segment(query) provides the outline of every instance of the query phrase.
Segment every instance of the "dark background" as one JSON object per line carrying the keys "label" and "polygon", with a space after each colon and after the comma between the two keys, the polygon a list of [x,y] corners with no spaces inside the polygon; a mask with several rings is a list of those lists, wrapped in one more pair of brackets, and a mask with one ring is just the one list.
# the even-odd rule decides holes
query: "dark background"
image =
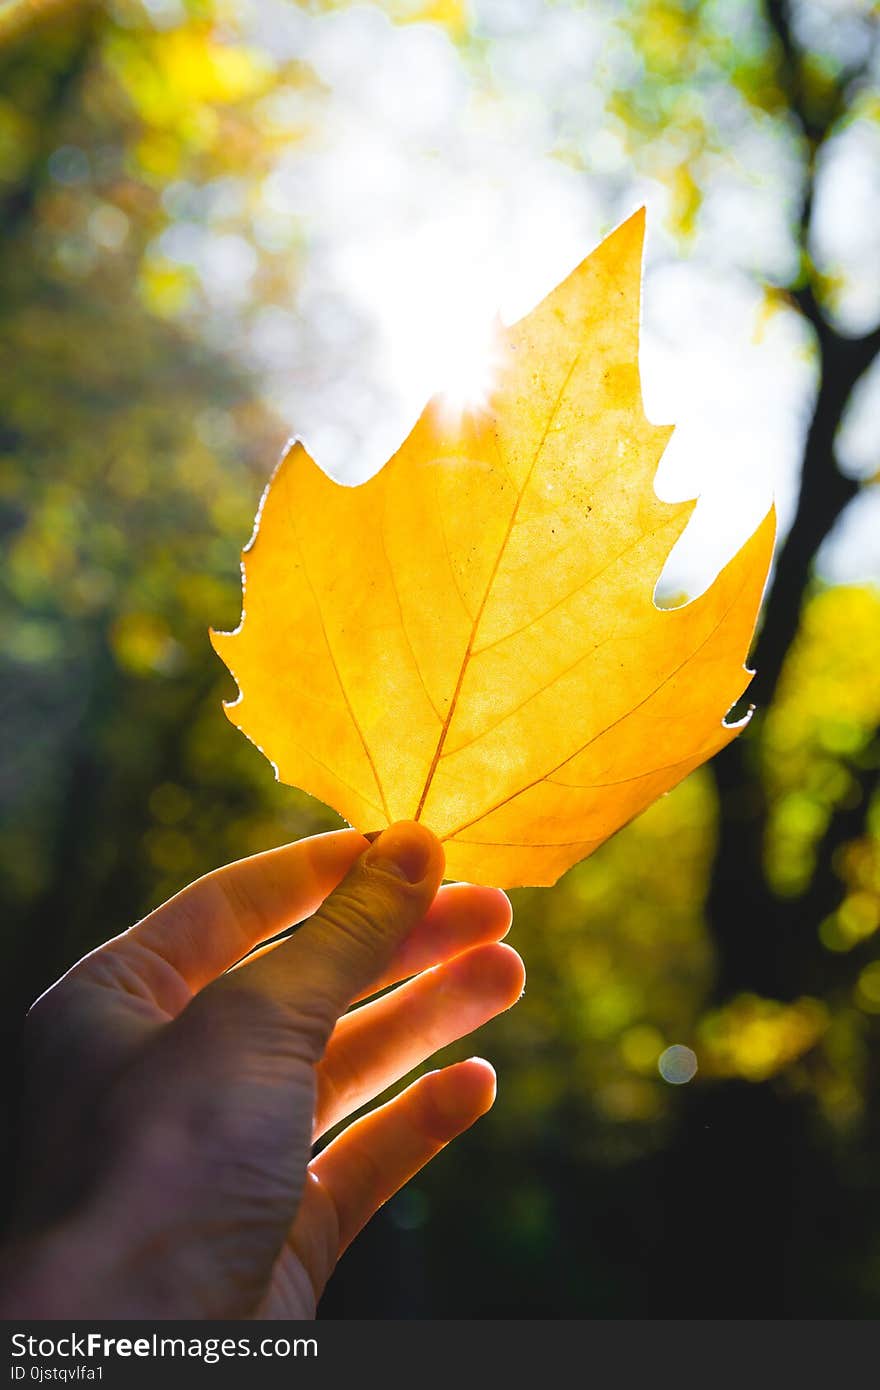
{"label": "dark background", "polygon": [[[780,552],[753,657],[755,717],[745,735],[550,891],[516,892],[514,941],[530,969],[525,1001],[478,1040],[502,1077],[497,1109],[384,1210],[342,1263],[321,1308],[328,1317],[874,1317],[880,1309],[880,805],[876,798],[880,700],[880,593],[869,584],[831,584],[814,569],[818,550],[852,500],[871,486],[836,466],[835,440],[854,388],[875,360],[880,331],[845,332],[834,312],[834,283],[810,258],[814,179],[829,141],[854,121],[877,122],[875,10],[856,5],[865,43],[847,60],[811,45],[797,5],[619,4],[616,9],[638,63],[616,101],[631,130],[634,166],[658,132],[683,119],[668,94],[684,92],[705,144],[718,143],[707,94],[720,83],[789,135],[800,161],[796,188],[782,190],[800,263],[792,282],[770,287],[778,302],[807,321],[818,387],[804,431],[798,509]],[[260,121],[267,85],[309,86],[294,58],[264,72],[208,3],[157,16],[136,6],[12,5],[0,29],[0,593],[2,597],[2,1021],[7,1165],[13,1161],[17,1031],[26,1005],[84,952],[214,865],[337,823],[317,802],[273,782],[268,766],[221,715],[231,684],[207,644],[207,626],[234,627],[239,611],[238,553],[288,425],[266,406],[256,379],[208,332],[191,274],[155,253],[181,188],[259,171],[271,141]],[[684,244],[699,210],[705,166],[696,155],[673,170],[675,188],[691,190],[669,213]],[[465,6],[410,6],[414,18],[443,24],[470,62],[482,51]],[[700,1070],[689,1085],[667,1085],[657,1058],[673,1042],[695,1050]],[[269,301],[293,250],[263,255],[253,292]]]}

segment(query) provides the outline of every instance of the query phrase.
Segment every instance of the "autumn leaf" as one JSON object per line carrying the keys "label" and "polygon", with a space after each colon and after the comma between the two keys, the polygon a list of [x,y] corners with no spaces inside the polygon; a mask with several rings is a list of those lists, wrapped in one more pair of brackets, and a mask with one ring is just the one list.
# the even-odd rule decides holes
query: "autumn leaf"
{"label": "autumn leaf", "polygon": [[245,611],[236,632],[211,636],[241,691],[226,713],[275,764],[278,777],[319,797],[362,831],[411,817],[425,822],[444,842],[450,876],[501,886],[548,884],[732,739],[742,727],[721,722],[751,679],[744,666],[772,553],[775,525],[773,510],[703,596],[674,610],[657,609],[654,584],[695,503],[664,504],[654,494],[653,476],[672,429],[650,425],[643,412],[637,365],[643,212],[623,225],[529,315],[502,333],[502,365],[486,408],[453,418],[439,398],[431,401],[401,449],[374,478],[355,488],[328,479],[297,441],[284,456],[264,496],[244,562]]}

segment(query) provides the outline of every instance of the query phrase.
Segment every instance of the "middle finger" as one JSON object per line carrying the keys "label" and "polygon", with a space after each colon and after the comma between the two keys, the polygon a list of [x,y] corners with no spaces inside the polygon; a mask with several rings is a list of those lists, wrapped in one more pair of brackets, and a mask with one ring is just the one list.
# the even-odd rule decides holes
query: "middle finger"
{"label": "middle finger", "polygon": [[519,956],[511,947],[497,943],[476,947],[435,968],[426,971],[377,1000],[356,1009],[339,1020],[317,1070],[318,1090],[314,1135],[316,1139],[343,1118],[362,1106],[442,1047],[466,1035],[515,1003],[522,993],[526,971]]}

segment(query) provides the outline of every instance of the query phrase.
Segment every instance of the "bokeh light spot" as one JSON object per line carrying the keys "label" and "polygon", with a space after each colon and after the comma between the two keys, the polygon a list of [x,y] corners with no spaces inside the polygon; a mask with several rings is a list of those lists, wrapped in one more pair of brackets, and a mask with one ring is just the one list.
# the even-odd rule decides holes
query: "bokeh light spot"
{"label": "bokeh light spot", "polygon": [[53,180],[65,186],[72,186],[83,182],[88,179],[90,171],[89,161],[85,152],[77,146],[66,145],[53,150],[48,159],[48,170]]}
{"label": "bokeh light spot", "polygon": [[388,1214],[393,1225],[400,1231],[415,1231],[424,1226],[429,1216],[429,1203],[423,1192],[417,1188],[407,1187],[398,1193],[388,1207]]}
{"label": "bokeh light spot", "polygon": [[868,964],[862,971],[858,979],[856,991],[857,1001],[864,1010],[871,1013],[880,1013],[880,961],[875,961]]}
{"label": "bokeh light spot", "polygon": [[663,1079],[671,1085],[680,1085],[691,1081],[696,1074],[698,1067],[696,1053],[686,1045],[674,1044],[664,1050],[658,1060],[658,1069]]}

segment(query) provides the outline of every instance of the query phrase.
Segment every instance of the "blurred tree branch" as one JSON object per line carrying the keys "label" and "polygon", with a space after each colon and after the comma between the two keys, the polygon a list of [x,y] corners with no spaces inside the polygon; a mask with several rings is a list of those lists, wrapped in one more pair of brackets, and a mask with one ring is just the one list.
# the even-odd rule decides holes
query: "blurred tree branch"
{"label": "blurred tree branch", "polygon": [[847,111],[849,91],[852,82],[864,74],[867,64],[864,60],[842,69],[833,83],[823,91],[820,99],[813,93],[805,79],[805,57],[796,40],[792,26],[790,0],[766,0],[766,18],[782,52],[776,75],[792,115],[797,121],[813,150],[825,139],[832,128]]}
{"label": "blurred tree branch", "polygon": [[[746,992],[787,1001],[812,992],[825,1001],[850,1000],[854,977],[866,961],[862,949],[834,955],[821,944],[819,926],[842,902],[846,891],[838,872],[841,848],[860,837],[879,774],[872,758],[861,768],[850,766],[850,793],[838,802],[816,847],[815,867],[806,894],[791,899],[777,898],[767,878],[765,856],[768,808],[762,765],[763,712],[773,700],[801,618],[818,549],[860,487],[838,469],[834,443],[856,384],[880,351],[880,328],[850,339],[830,321],[823,306],[821,281],[809,253],[819,152],[847,115],[865,66],[842,68],[830,84],[811,85],[807,79],[810,55],[801,50],[788,0],[765,0],[764,10],[776,51],[776,83],[791,123],[801,132],[804,154],[804,184],[796,228],[800,271],[788,294],[814,332],[820,379],[803,444],[801,484],[793,523],[779,555],[752,661],[757,670],[751,693],[759,708],[750,734],[731,743],[712,763],[719,801],[718,843],[707,900],[707,917],[716,955],[715,1000],[720,1003]],[[694,1090],[684,1097],[677,1138],[665,1157],[662,1180],[666,1200],[674,1212],[675,1269],[659,1271],[677,1287],[688,1287],[691,1316],[784,1316],[803,1303],[801,1217],[825,1201],[827,1231],[812,1238],[838,1250],[842,1231],[861,1219],[844,1201],[834,1176],[809,1147],[815,1118],[808,1096],[771,1079],[762,1083],[730,1081]],[[693,1193],[708,1186],[718,1198],[710,1214],[692,1200]],[[877,1022],[863,1019],[864,1029],[874,1031],[867,1067],[877,1067]],[[870,1144],[872,1122],[869,1115],[862,1142]],[[773,1249],[774,1259],[762,1260],[758,1251]],[[876,44],[877,12],[871,18]]]}
{"label": "blurred tree branch", "polygon": [[[750,692],[759,709],[766,709],[773,700],[789,649],[797,633],[817,551],[843,511],[858,493],[859,483],[841,472],[835,460],[835,440],[855,386],[880,350],[880,326],[862,337],[848,338],[828,320],[821,303],[809,249],[818,153],[848,111],[852,93],[868,63],[843,68],[818,96],[806,81],[807,55],[801,50],[793,29],[789,0],[766,0],[765,13],[778,50],[777,82],[794,124],[800,129],[805,147],[804,187],[797,230],[801,272],[789,295],[814,331],[819,369],[819,385],[805,437],[798,504],[789,534],[781,547],[754,654],[757,673]],[[804,922],[794,906],[778,902],[766,881],[763,863],[766,809],[755,739],[733,742],[713,763],[720,803],[720,838],[707,905],[718,957],[716,992],[722,999],[744,989],[786,998],[796,996],[807,977],[813,977],[821,948],[817,935],[818,921]],[[814,883],[816,895],[833,908],[842,891],[833,869],[834,847],[857,832],[852,826],[867,808],[867,791],[856,808],[832,817],[818,856]]]}
{"label": "blurred tree branch", "polygon": [[791,299],[814,329],[819,360],[819,386],[805,440],[799,501],[792,527],[778,557],[776,572],[755,654],[757,673],[752,691],[757,703],[765,707],[772,701],[786,654],[796,632],[810,566],[819,546],[858,489],[857,483],[841,474],[834,460],[834,441],[853,389],[880,349],[880,327],[860,338],[848,338],[834,328],[825,315],[816,294],[816,281],[809,250],[818,152],[847,111],[852,88],[865,73],[869,59],[842,69],[820,98],[810,99],[805,78],[805,56],[798,46],[792,30],[789,0],[767,0],[766,13],[781,53],[777,77],[794,122],[800,127],[806,146],[805,181],[797,236],[803,280],[790,288]]}

